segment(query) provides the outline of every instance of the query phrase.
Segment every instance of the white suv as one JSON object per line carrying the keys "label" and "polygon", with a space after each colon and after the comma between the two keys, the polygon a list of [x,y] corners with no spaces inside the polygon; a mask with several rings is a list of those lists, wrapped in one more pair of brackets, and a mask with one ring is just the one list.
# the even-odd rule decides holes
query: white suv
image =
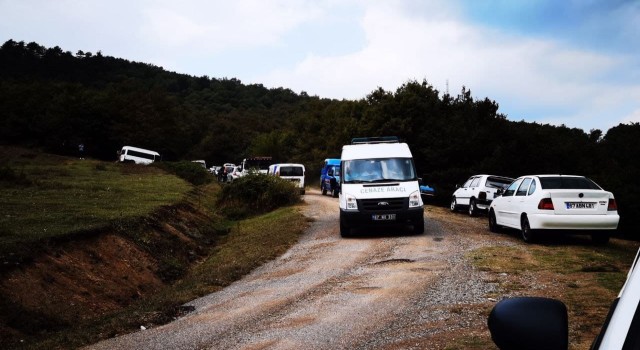
{"label": "white suv", "polygon": [[494,198],[498,197],[497,190],[502,190],[509,186],[515,179],[501,176],[489,175],[474,175],[468,179],[465,183],[454,192],[452,198],[450,207],[451,211],[455,211],[462,207],[467,207],[469,216],[475,216],[479,210],[487,211],[491,203]]}

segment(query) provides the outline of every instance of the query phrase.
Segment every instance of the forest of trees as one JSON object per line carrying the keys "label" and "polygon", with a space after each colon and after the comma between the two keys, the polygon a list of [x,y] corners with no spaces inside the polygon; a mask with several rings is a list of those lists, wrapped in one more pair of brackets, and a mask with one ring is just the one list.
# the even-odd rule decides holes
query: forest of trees
{"label": "forest of trees", "polygon": [[286,88],[269,89],[259,84],[246,85],[234,78],[197,77],[166,71],[160,67],[82,51],[73,54],[58,47],[46,48],[37,44],[9,40],[0,47],[0,143],[32,147],[59,154],[75,154],[78,144],[83,143],[88,156],[106,160],[116,160],[116,150],[127,144],[159,151],[165,160],[204,159],[210,164],[239,161],[248,155],[270,155],[281,161],[305,163],[310,181],[316,181],[323,158],[340,156],[342,145],[349,143],[352,137],[393,135],[404,139],[413,151],[417,169],[424,181],[436,188],[438,203],[447,203],[455,187],[473,174],[486,173],[515,177],[528,174],[556,173],[586,175],[616,195],[621,217],[621,231],[629,238],[640,238],[640,205],[635,200],[640,193],[640,162],[640,124],[621,124],[605,132],[598,130],[585,131],[573,128],[511,121],[499,113],[498,103],[488,98],[476,99],[466,87],[457,95],[442,94],[426,81],[408,81],[395,91],[373,90],[366,98],[358,100],[336,100],[296,93]]}

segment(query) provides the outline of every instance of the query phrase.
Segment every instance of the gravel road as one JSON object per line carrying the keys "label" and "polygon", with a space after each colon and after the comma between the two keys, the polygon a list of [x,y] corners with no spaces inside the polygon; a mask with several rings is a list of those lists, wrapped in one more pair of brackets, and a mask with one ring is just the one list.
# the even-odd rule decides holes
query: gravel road
{"label": "gravel road", "polygon": [[257,269],[241,280],[222,290],[189,303],[195,311],[169,324],[107,340],[89,347],[93,349],[403,349],[444,349],[462,334],[487,338],[485,314],[495,301],[488,297],[497,286],[472,267],[464,255],[471,250],[484,245],[509,244],[509,240],[497,238],[486,231],[486,218],[470,218],[462,214],[451,214],[444,209],[427,206],[425,234],[413,236],[408,228],[390,228],[360,232],[355,238],[341,239],[338,230],[338,200],[312,190],[307,192],[302,210],[305,215],[315,219],[297,244],[281,257]]}

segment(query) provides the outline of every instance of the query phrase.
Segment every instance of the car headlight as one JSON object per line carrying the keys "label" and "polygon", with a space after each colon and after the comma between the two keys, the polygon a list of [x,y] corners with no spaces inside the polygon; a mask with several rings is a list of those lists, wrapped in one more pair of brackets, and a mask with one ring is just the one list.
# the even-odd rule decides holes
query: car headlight
{"label": "car headlight", "polygon": [[409,198],[409,208],[412,208],[422,206],[422,204],[421,200],[420,193],[419,191],[416,191],[412,193]]}
{"label": "car headlight", "polygon": [[356,210],[358,209],[357,202],[356,198],[354,196],[350,195],[345,195],[346,203],[346,209],[349,210]]}

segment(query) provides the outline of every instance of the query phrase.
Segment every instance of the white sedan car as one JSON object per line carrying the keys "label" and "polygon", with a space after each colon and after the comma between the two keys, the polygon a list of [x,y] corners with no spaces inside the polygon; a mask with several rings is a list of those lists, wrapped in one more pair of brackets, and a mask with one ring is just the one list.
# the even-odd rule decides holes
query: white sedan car
{"label": "white sedan car", "polygon": [[536,232],[543,230],[563,230],[571,233],[590,234],[594,242],[600,244],[606,244],[612,231],[617,229],[619,218],[616,201],[612,193],[604,190],[590,179],[582,176],[558,175],[532,175],[519,177],[504,191],[500,197],[494,199],[490,206],[489,213],[489,229],[493,232],[498,232],[502,226],[520,230],[525,243],[535,241]]}

